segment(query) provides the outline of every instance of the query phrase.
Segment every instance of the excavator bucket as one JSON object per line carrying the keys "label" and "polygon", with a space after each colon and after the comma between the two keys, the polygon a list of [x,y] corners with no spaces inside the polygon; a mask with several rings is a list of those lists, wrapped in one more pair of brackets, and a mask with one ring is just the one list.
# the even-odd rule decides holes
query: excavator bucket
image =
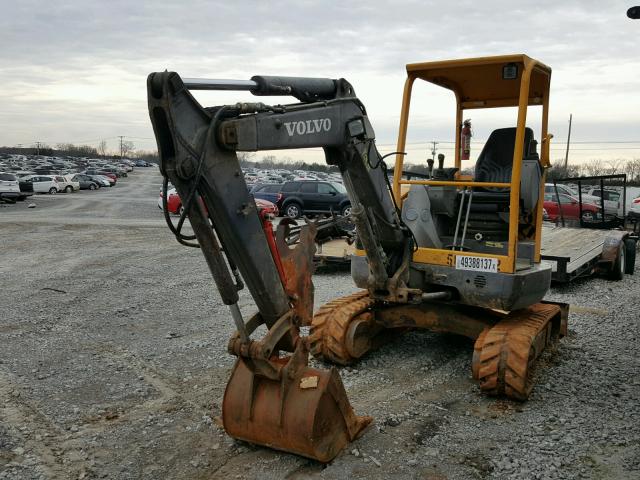
{"label": "excavator bucket", "polygon": [[[227,433],[234,438],[307,457],[322,462],[329,462],[351,441],[358,437],[373,418],[366,416],[356,416],[350,404],[338,372],[333,368],[329,371],[304,366],[283,374],[280,379],[271,379],[256,373],[249,359],[238,358],[225,392],[222,409],[223,424]],[[269,360],[284,365],[296,356],[295,352],[290,358]],[[282,373],[288,369],[282,368]]]}

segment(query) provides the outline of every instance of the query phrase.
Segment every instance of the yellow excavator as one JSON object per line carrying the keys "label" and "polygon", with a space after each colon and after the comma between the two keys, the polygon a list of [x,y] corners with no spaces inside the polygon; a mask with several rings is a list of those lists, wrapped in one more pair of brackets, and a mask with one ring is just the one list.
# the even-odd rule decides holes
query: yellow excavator
{"label": "yellow excavator", "polygon": [[[166,221],[180,243],[201,248],[224,303],[228,305],[237,331],[229,341],[228,351],[238,357],[224,395],[221,415],[226,432],[233,437],[326,462],[331,460],[373,420],[354,414],[338,372],[308,367],[309,354],[344,366],[358,359],[391,337],[385,332],[421,328],[464,335],[475,340],[472,369],[482,391],[524,401],[532,390],[534,365],[544,348],[567,333],[568,305],[543,301],[551,280],[551,268],[539,261],[545,167],[549,166],[548,106],[551,68],[525,54],[408,64],[393,179],[375,144],[375,135],[364,106],[345,79],[255,76],[248,80],[183,79],[174,72],[152,73],[148,79],[149,112],[157,140],[165,189],[171,181],[183,201],[184,211],[175,226],[164,208]],[[281,221],[274,233],[270,218],[260,217],[245,182],[236,152],[323,147],[327,163],[338,167],[351,202],[351,219],[357,230],[356,252],[351,263],[353,281],[363,291],[329,302],[313,315],[313,264],[315,224],[311,221],[296,231],[300,242],[292,249],[287,242],[292,222]],[[443,158],[431,163],[426,178],[406,180],[402,174],[412,92],[415,82],[428,82],[454,92],[456,106],[454,167],[445,168]],[[461,173],[462,161],[469,156],[470,123],[464,120],[467,110],[517,107],[517,122],[491,132],[477,159],[473,177]],[[258,96],[294,96],[296,104],[270,105],[261,102],[202,107],[191,94],[190,90],[239,90]],[[238,307],[238,291],[246,285],[255,301],[258,312],[245,319]],[[529,106],[541,107],[540,149],[526,118]],[[251,337],[262,324],[268,329],[261,340]],[[194,232],[190,235],[182,231],[187,217]],[[310,326],[309,336],[301,335],[302,326]]]}

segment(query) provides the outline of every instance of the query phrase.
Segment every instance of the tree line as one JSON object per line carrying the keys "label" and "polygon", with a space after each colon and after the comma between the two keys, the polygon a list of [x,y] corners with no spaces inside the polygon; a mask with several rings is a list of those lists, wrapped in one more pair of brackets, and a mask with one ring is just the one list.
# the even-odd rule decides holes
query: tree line
{"label": "tree line", "polygon": [[[26,147],[14,147],[0,146],[0,153],[10,154],[27,155],[56,156],[63,157],[115,159],[121,158],[120,151],[114,152],[108,150],[106,141],[102,141],[97,146],[83,145],[77,145],[70,143],[59,143],[54,147],[40,143],[36,146]],[[122,143],[122,156],[126,158],[134,158],[156,163],[158,162],[158,151],[137,150],[133,142],[126,141]]]}
{"label": "tree line", "polygon": [[563,178],[568,178],[584,176],[595,176],[625,174],[627,175],[627,184],[640,185],[640,158],[626,160],[622,159],[605,160],[599,159],[593,159],[581,164],[569,165],[565,169],[564,161],[560,160],[553,162],[552,166],[547,172],[547,179],[551,180]]}

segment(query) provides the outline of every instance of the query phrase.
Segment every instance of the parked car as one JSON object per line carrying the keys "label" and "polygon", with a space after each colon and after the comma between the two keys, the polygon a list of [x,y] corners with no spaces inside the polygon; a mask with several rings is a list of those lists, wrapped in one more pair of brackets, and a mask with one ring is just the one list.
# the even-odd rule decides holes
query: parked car
{"label": "parked car", "polygon": [[102,187],[110,187],[115,185],[115,180],[112,179],[108,177],[100,175],[86,175],[90,178],[97,183]]}
{"label": "parked car", "polygon": [[[171,188],[167,190],[167,210],[173,214],[182,214],[183,208],[181,200],[175,188]],[[272,214],[277,217],[278,213],[278,210],[275,204],[266,200],[260,199],[255,199],[256,205],[258,208],[258,213],[261,215],[265,213]],[[158,200],[158,206],[161,210],[163,207],[163,192],[161,191]]]}
{"label": "parked car", "polygon": [[117,177],[118,178],[116,174],[110,172],[106,172],[99,169],[88,169],[81,173],[84,173],[90,175],[98,175],[105,176],[114,180],[114,185],[117,181]]}
{"label": "parked car", "polygon": [[615,190],[605,188],[603,196],[602,191],[599,187],[593,187],[587,190],[586,194],[598,198],[597,202],[593,202],[600,206],[602,202],[599,198],[603,198],[605,213],[611,215],[622,214],[621,209],[621,193]]}
{"label": "parked car", "polygon": [[351,206],[346,189],[343,185],[337,182],[309,180],[285,182],[282,186],[281,191],[282,196],[276,204],[280,213],[294,219],[298,218],[306,214],[325,213],[329,213],[333,212],[342,215],[349,215],[351,211]]}
{"label": "parked car", "polygon": [[[69,174],[63,175],[63,176],[67,183],[72,187],[72,191],[78,191],[82,188],[81,187],[79,180],[75,179],[74,180],[75,174],[71,173],[73,174]],[[66,187],[65,185],[65,192],[70,192],[68,184]]]}
{"label": "parked car", "polygon": [[115,174],[118,178],[122,177],[126,177],[128,176],[126,171],[122,168],[121,168],[114,166],[106,166],[101,168],[101,173],[110,173]]}
{"label": "parked car", "polygon": [[637,197],[632,200],[631,204],[627,206],[628,210],[628,215],[632,218],[640,219],[640,197]]}
{"label": "parked car", "polygon": [[71,180],[78,183],[80,189],[89,190],[94,190],[99,189],[101,185],[96,182],[91,176],[87,175],[80,174],[76,174],[71,176]]}
{"label": "parked car", "polygon": [[[558,198],[555,194],[545,193],[543,206],[546,216],[546,220],[555,221],[560,218],[560,207],[562,210],[562,215],[565,219],[574,220],[580,219],[580,204],[576,197],[564,194],[560,194],[560,206],[558,203]],[[593,222],[601,215],[601,209],[594,204],[582,202],[582,220],[586,222]]]}
{"label": "parked car", "polygon": [[0,198],[19,198],[21,195],[21,191],[18,179],[15,174],[9,173],[0,173]]}
{"label": "parked car", "polygon": [[59,185],[58,190],[67,193],[72,193],[79,190],[80,186],[78,182],[73,182],[68,178],[62,175],[55,175],[55,179]]}
{"label": "parked car", "polygon": [[258,211],[259,215],[269,214],[277,217],[279,213],[276,204],[270,201],[263,199],[255,198],[255,202],[257,207],[258,207]]}
{"label": "parked car", "polygon": [[251,188],[250,193],[257,199],[263,199],[271,202],[277,204],[282,197],[281,189],[283,184],[256,184]]}
{"label": "parked car", "polygon": [[33,192],[38,193],[45,193],[54,194],[58,193],[61,189],[61,187],[57,181],[56,176],[46,175],[30,175],[32,176],[23,177],[19,183],[25,182],[33,185]]}
{"label": "parked car", "polygon": [[556,186],[559,194],[565,194],[577,198],[581,198],[582,202],[600,206],[600,201],[599,197],[585,193],[589,189],[583,189],[581,196],[578,195],[578,192],[573,190],[566,185],[558,183],[554,188],[554,183],[545,183],[545,194],[555,194],[555,190]]}

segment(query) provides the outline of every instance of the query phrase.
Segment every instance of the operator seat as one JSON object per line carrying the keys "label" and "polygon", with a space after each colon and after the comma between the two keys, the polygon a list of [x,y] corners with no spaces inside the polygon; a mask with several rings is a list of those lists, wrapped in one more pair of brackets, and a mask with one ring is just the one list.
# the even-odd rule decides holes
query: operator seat
{"label": "operator seat", "polygon": [[[513,158],[516,135],[516,127],[495,129],[490,135],[476,162],[475,173],[475,181],[482,182],[502,182],[507,183],[511,181]],[[532,129],[527,127],[525,131],[523,154],[523,159],[528,159],[530,155],[530,148],[533,138],[533,133]],[[478,187],[478,191],[497,192],[508,192],[509,188],[493,188],[487,189],[482,187]]]}
{"label": "operator seat", "polygon": [[[516,137],[516,127],[512,127],[493,130],[480,154],[476,163],[474,180],[480,182],[494,182],[507,183],[511,182],[514,150]],[[521,197],[524,209],[532,210],[537,203],[541,174],[538,154],[536,150],[537,143],[534,139],[532,128],[525,128],[521,174]],[[510,188],[486,187],[475,187],[474,191],[471,211],[484,211],[496,209],[501,205],[508,205],[510,200]],[[487,204],[493,205],[489,209]]]}

